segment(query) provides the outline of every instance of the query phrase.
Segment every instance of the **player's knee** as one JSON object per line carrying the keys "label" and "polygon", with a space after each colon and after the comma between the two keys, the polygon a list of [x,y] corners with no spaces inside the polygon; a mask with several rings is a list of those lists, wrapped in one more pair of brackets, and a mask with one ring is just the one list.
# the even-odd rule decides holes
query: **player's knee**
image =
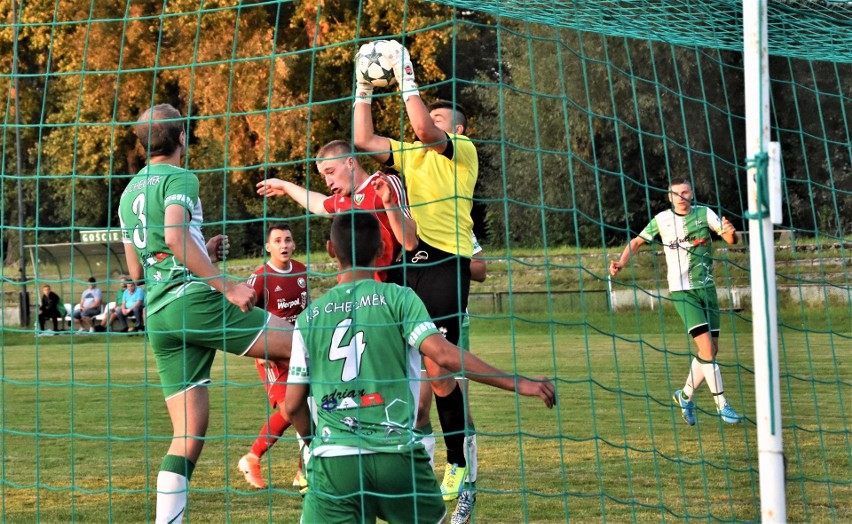
{"label": "player's knee", "polygon": [[457,386],[455,379],[451,377],[441,379],[433,379],[431,383],[432,389],[434,393],[438,396],[443,397],[450,395]]}

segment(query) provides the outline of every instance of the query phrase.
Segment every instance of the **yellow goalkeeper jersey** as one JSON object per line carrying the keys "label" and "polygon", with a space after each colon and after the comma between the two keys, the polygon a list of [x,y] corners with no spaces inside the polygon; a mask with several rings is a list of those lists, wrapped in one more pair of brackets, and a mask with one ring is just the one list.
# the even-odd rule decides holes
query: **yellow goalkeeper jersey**
{"label": "yellow goalkeeper jersey", "polygon": [[473,252],[472,233],[473,223],[471,216],[474,189],[478,175],[478,158],[476,148],[470,139],[462,135],[448,134],[452,146],[451,157],[427,148],[422,142],[404,143],[390,139],[393,166],[405,180],[410,210],[417,224],[418,237],[437,249],[469,258]]}

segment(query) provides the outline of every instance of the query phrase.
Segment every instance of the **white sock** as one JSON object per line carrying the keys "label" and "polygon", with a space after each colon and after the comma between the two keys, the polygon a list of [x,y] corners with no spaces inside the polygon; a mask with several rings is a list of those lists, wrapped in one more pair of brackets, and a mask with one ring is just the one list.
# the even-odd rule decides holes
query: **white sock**
{"label": "white sock", "polygon": [[436,441],[434,433],[430,433],[422,436],[422,442],[424,446],[429,457],[430,466],[434,471],[434,460]]}
{"label": "white sock", "polygon": [[714,398],[717,408],[720,409],[724,407],[727,402],[724,395],[724,389],[720,369],[716,363],[712,362],[713,363],[703,363],[702,366],[707,384]]}
{"label": "white sock", "polygon": [[468,469],[467,477],[467,481],[471,483],[475,482],[477,478],[478,464],[477,444],[476,435],[474,434],[465,437],[464,451]]}
{"label": "white sock", "polygon": [[184,476],[168,471],[160,471],[158,475],[157,486],[156,524],[166,524],[182,522],[187,502],[187,480]]}
{"label": "white sock", "polygon": [[684,387],[682,391],[682,396],[686,398],[688,401],[692,399],[694,392],[704,381],[705,377],[701,362],[697,358],[693,358],[691,363],[690,372],[688,376]]}

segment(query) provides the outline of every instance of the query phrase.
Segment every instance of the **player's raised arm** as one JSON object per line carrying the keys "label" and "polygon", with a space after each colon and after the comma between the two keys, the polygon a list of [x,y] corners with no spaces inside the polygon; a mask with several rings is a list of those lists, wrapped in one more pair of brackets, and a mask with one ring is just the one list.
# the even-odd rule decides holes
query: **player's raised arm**
{"label": "player's raised arm", "polygon": [[383,164],[385,164],[390,157],[390,141],[385,137],[375,134],[374,129],[371,110],[370,99],[362,99],[356,98],[355,106],[353,110],[354,118],[354,128],[353,139],[355,147],[362,151],[371,153],[374,159]]}
{"label": "player's raised arm", "polygon": [[642,245],[646,243],[646,240],[638,236],[631,240],[625,248],[618,261],[610,261],[609,271],[612,276],[614,276],[627,265],[633,253],[637,251]]}
{"label": "player's raised arm", "polygon": [[371,183],[382,202],[394,235],[403,248],[410,251],[416,249],[418,243],[416,223],[409,212],[405,197],[405,193],[400,181],[397,177],[390,178],[382,173],[376,173],[380,176],[374,177]]}
{"label": "player's raised arm", "polygon": [[538,377],[534,380],[507,374],[485,362],[470,352],[464,352],[464,358],[462,362],[462,350],[448,341],[441,334],[434,334],[425,338],[420,346],[420,351],[440,366],[454,372],[463,371],[464,375],[471,380],[509,391],[516,391],[523,396],[538,396],[548,408],[552,408],[556,402],[555,390],[551,381],[545,377]]}
{"label": "player's raised arm", "polygon": [[273,178],[259,182],[256,186],[258,194],[265,197],[276,196],[289,196],[298,204],[312,213],[317,214],[328,214],[323,205],[323,201],[327,198],[324,194],[308,190],[291,182]]}
{"label": "player's raised arm", "polygon": [[397,42],[391,40],[390,45],[392,52],[392,62],[395,76],[400,88],[410,122],[418,139],[429,148],[441,153],[446,150],[448,137],[447,133],[435,124],[429,110],[421,98],[415,78],[413,66],[408,50]]}

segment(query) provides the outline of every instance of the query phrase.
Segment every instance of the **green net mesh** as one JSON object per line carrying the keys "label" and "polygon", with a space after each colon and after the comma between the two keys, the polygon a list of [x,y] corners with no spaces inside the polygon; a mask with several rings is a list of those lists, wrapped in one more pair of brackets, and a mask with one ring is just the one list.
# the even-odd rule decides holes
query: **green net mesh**
{"label": "green net mesh", "polygon": [[[37,336],[35,303],[47,283],[73,306],[92,275],[111,302],[127,269],[115,233],[120,192],[146,161],[131,128],[140,112],[154,103],[170,102],[186,114],[190,137],[185,164],[199,175],[207,234],[228,233],[233,252],[223,269],[245,279],[262,261],[265,226],[274,219],[290,222],[316,296],[333,284],[333,265],[320,254],[329,226],[288,199],[259,199],[255,183],[276,176],[324,193],[328,190],[313,164],[319,145],[352,135],[353,58],[359,45],[379,37],[402,40],[411,52],[424,99],[452,99],[466,106],[481,166],[472,215],[490,267],[487,281],[471,286],[471,350],[505,370],[556,379],[560,405],[551,412],[530,401],[471,383],[470,400],[478,437],[479,467],[475,520],[499,522],[703,520],[752,521],[760,519],[747,234],[733,247],[717,241],[713,257],[721,314],[719,363],[727,399],[745,419],[735,427],[721,423],[706,385],[696,389],[696,426],[688,426],[670,397],[683,387],[695,349],[668,293],[663,245],[646,246],[615,279],[606,267],[666,204],[667,185],[675,178],[690,180],[698,202],[747,230],[741,3],[731,2],[380,1],[331,3],[150,1],[77,3],[43,0],[0,5],[0,76],[6,86],[2,115],[3,318],[0,390],[0,501],[3,521],[153,521],[157,472],[172,435],[150,346],[145,336],[67,334],[77,328],[63,318],[64,336]],[[852,342],[852,286],[849,267],[852,165],[852,12],[847,2],[768,1],[772,139],[782,144],[784,222],[775,230],[781,384],[789,520],[843,522],[852,519],[852,376],[847,360]],[[302,500],[291,483],[298,459],[291,429],[261,461],[270,489],[254,490],[236,468],[271,412],[251,361],[221,354],[214,363],[210,422],[203,455],[192,479],[186,521],[298,522]],[[372,105],[378,134],[414,139],[398,93],[378,88]],[[26,288],[33,306],[27,326],[19,325],[20,293]],[[439,435],[437,469],[443,472],[443,446]]]}

